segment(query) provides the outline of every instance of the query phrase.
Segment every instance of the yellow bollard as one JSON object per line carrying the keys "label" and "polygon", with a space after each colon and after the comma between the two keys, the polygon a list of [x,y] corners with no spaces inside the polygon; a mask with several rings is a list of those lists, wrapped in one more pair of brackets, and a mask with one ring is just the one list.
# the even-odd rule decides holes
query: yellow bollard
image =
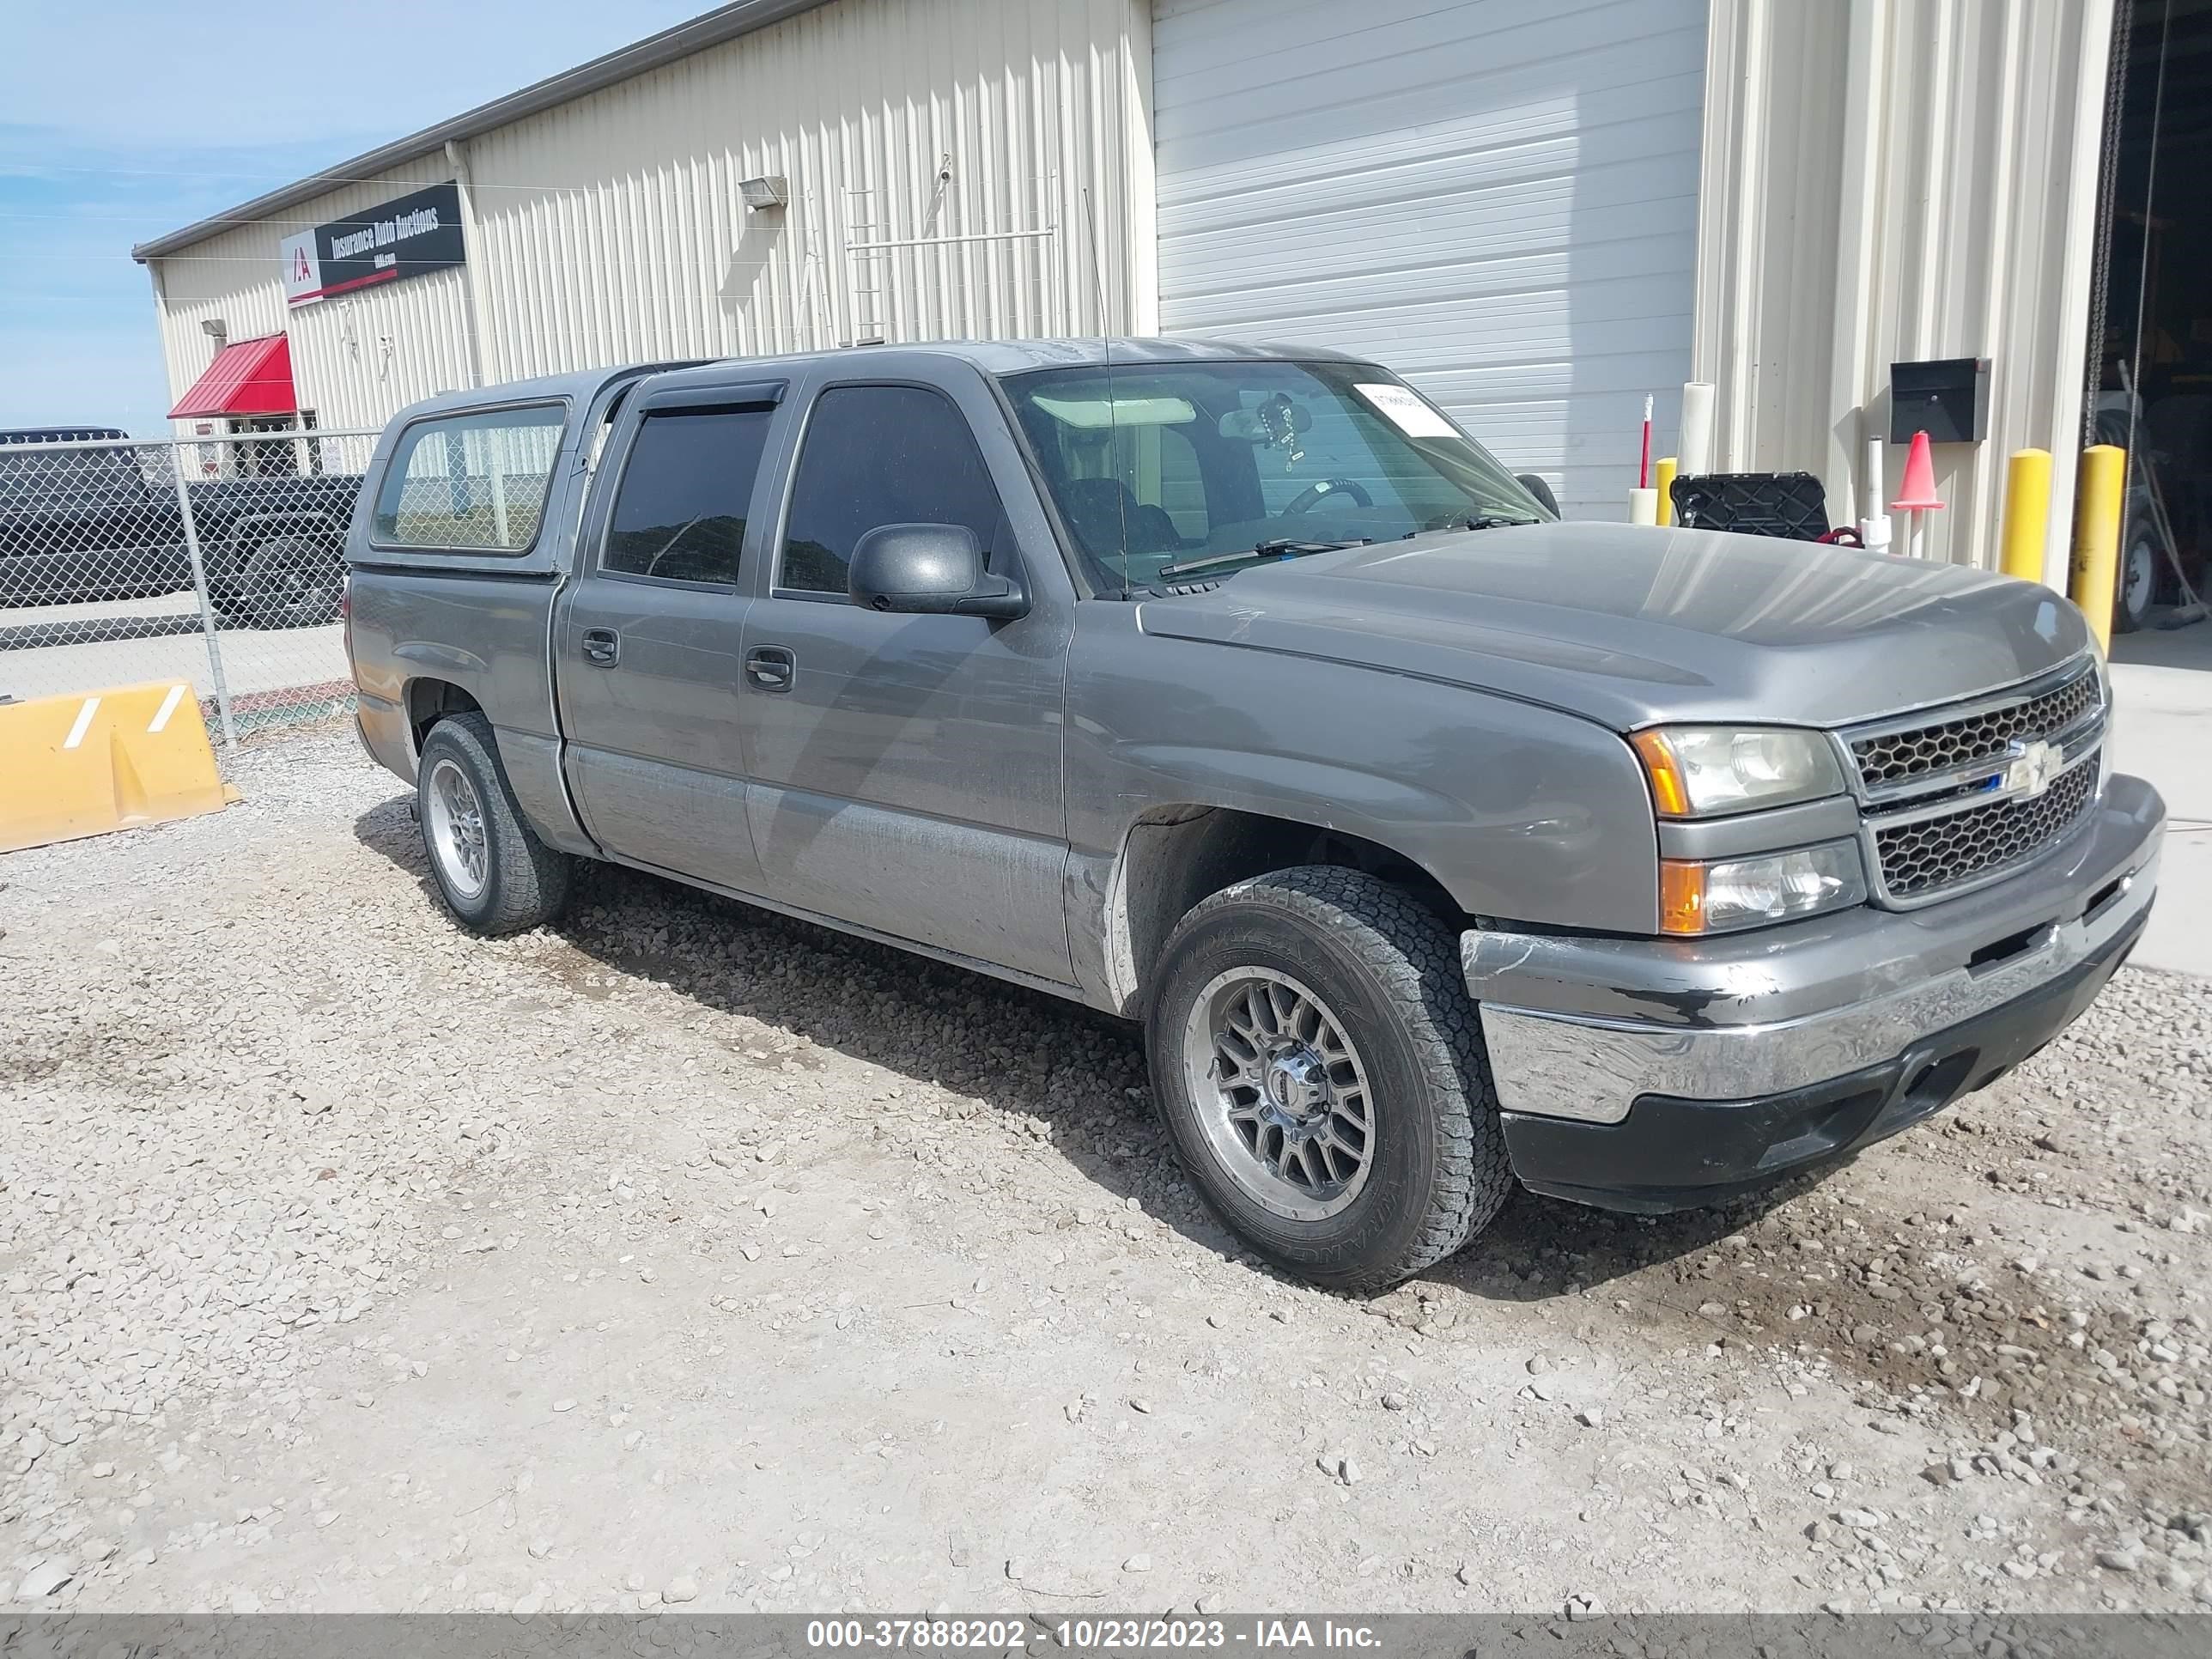
{"label": "yellow bollard", "polygon": [[2031,448],[2014,452],[2009,462],[2001,541],[2002,572],[2009,576],[2038,582],[2044,581],[2045,546],[2047,536],[2052,460],[2049,452]]}
{"label": "yellow bollard", "polygon": [[2100,646],[2109,647],[2111,613],[2114,599],[2127,454],[2119,446],[2095,445],[2082,451],[2077,483],[2074,538],[2070,568],[2069,597],[2083,611]]}
{"label": "yellow bollard", "polygon": [[1657,494],[1657,525],[1665,526],[1672,524],[1671,487],[1679,469],[1676,457],[1664,457],[1656,461],[1654,470],[1654,483]]}

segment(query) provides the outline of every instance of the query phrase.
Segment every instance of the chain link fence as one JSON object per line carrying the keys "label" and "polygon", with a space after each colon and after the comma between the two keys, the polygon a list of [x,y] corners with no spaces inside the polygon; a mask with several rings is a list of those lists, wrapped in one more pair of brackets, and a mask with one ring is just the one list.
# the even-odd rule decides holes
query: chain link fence
{"label": "chain link fence", "polygon": [[0,434],[0,696],[21,700],[156,680],[188,680],[201,700],[210,731],[226,745],[258,727],[326,718],[350,708],[353,691],[343,642],[343,539],[377,433],[360,431],[251,432],[155,441],[83,429]]}

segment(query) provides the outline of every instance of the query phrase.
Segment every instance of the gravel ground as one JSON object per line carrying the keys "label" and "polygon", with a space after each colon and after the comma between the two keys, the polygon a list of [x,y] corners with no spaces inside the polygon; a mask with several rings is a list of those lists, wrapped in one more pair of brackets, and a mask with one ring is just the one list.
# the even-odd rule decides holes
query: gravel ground
{"label": "gravel ground", "polygon": [[405,797],[337,731],[251,744],[235,770],[246,799],[217,817],[0,859],[0,969],[13,988],[0,1055],[5,1382],[0,1401],[0,1595],[83,1610],[1144,1609],[2174,1609],[2212,1601],[2206,1297],[2212,1248],[2212,1028],[2201,980],[2126,971],[2072,1035],[2008,1081],[1834,1175],[1723,1212],[1632,1221],[1521,1196],[1469,1253],[1387,1297],[1361,1304],[1283,1281],[1244,1259],[1200,1210],[1154,1126],[1133,1035],[1073,1007],[610,868],[590,872],[563,927],[495,944],[459,933],[431,898]]}

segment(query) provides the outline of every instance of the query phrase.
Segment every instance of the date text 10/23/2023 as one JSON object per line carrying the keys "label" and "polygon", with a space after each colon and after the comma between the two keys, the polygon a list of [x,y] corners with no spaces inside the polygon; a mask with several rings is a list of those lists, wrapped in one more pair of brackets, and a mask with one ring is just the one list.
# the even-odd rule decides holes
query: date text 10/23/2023
{"label": "date text 10/23/2023", "polygon": [[1006,1652],[1042,1637],[1063,1650],[1077,1652],[1245,1648],[1261,1650],[1333,1649],[1370,1650],[1381,1646],[1381,1635],[1369,1624],[1327,1619],[1263,1617],[1239,1620],[1095,1616],[1034,1623],[1019,1618],[833,1619],[809,1620],[805,1632],[806,1646],[814,1650]]}

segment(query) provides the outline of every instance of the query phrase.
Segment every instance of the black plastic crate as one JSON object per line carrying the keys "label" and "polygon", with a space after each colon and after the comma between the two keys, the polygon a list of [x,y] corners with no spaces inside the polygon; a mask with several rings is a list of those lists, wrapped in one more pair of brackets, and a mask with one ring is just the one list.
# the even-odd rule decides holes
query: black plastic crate
{"label": "black plastic crate", "polygon": [[1675,521],[1679,526],[1817,542],[1830,532],[1825,488],[1815,474],[1800,472],[1715,474],[1675,478],[1671,490]]}

